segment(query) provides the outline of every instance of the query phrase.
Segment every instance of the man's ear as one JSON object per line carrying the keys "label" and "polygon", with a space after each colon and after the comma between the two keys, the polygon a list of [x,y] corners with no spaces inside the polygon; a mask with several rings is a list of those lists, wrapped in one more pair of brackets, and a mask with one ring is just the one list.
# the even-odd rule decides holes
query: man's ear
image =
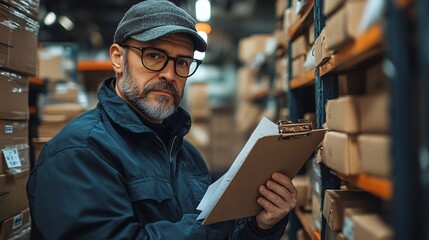
{"label": "man's ear", "polygon": [[116,73],[117,74],[122,74],[123,72],[124,64],[124,60],[123,58],[124,56],[122,47],[115,43],[116,44],[112,44],[110,48],[110,56],[112,64],[113,69]]}

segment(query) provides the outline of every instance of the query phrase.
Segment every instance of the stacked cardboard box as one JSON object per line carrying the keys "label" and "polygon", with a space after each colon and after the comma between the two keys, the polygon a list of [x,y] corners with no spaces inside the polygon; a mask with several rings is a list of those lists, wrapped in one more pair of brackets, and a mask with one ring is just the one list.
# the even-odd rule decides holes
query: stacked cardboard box
{"label": "stacked cardboard box", "polygon": [[348,175],[355,175],[361,173],[382,177],[390,177],[391,168],[390,163],[389,112],[389,96],[387,79],[383,72],[381,63],[377,63],[359,72],[351,72],[346,76],[342,76],[339,81],[341,97],[328,101],[326,109],[327,117],[327,126],[331,131],[326,134],[324,141],[323,160],[326,165],[339,172]]}
{"label": "stacked cardboard box", "polygon": [[38,17],[38,11],[39,1],[25,0],[1,0],[0,5],[0,22],[8,24],[0,24],[0,130],[0,193],[0,239],[8,239],[13,236],[20,236],[25,238],[28,234],[28,227],[29,219],[27,198],[25,188],[30,166],[28,128],[28,120],[29,116],[28,103],[29,85],[28,76],[33,76],[37,74],[37,36],[39,28]]}

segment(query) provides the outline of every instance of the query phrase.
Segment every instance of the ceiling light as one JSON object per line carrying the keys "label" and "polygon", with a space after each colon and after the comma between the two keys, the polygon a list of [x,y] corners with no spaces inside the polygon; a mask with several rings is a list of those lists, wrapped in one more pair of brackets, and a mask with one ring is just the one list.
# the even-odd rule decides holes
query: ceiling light
{"label": "ceiling light", "polygon": [[211,16],[211,5],[209,1],[207,0],[197,0],[196,3],[195,7],[196,11],[196,17],[197,21],[206,22],[210,20]]}
{"label": "ceiling light", "polygon": [[65,16],[61,16],[59,19],[59,21],[60,25],[64,27],[66,30],[70,31],[74,28],[74,24],[73,23],[69,18]]}
{"label": "ceiling light", "polygon": [[46,15],[44,19],[44,23],[47,25],[52,25],[56,20],[56,14],[52,12],[50,12],[47,14]]}
{"label": "ceiling light", "polygon": [[206,34],[210,34],[211,30],[211,26],[207,23],[197,23],[196,26],[197,31],[202,31],[206,33]]}

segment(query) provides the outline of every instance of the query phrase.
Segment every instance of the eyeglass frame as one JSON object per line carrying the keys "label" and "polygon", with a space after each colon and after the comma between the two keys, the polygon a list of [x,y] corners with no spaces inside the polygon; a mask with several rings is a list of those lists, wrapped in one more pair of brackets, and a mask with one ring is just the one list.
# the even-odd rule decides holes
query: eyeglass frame
{"label": "eyeglass frame", "polygon": [[[142,53],[140,59],[142,64],[146,69],[151,71],[158,72],[162,71],[168,64],[168,63],[171,59],[174,63],[174,69],[177,76],[184,78],[188,78],[194,74],[197,70],[199,66],[200,65],[201,65],[203,61],[201,60],[183,56],[181,57],[172,57],[167,54],[166,51],[158,48],[150,47],[140,47],[124,44],[119,45],[124,48],[133,48],[138,50]],[[143,58],[143,54],[146,49],[153,49],[161,52],[165,54],[166,56],[166,60],[163,65],[159,70],[154,70],[147,67],[144,63]],[[191,59],[197,63],[196,67],[194,71],[190,74],[186,76],[182,76],[178,74],[176,67],[176,63],[179,58],[186,58]]]}

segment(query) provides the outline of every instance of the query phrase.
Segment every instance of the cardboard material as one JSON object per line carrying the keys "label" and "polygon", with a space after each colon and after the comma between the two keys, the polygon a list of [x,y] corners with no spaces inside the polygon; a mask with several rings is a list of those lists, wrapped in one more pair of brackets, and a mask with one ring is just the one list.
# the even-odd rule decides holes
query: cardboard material
{"label": "cardboard material", "polygon": [[379,62],[366,69],[366,77],[367,81],[366,86],[366,94],[382,94],[389,91],[389,80],[385,73],[384,74],[383,66],[382,62]]}
{"label": "cardboard material", "polygon": [[305,69],[304,65],[305,61],[305,55],[301,55],[301,56],[292,61],[292,77],[294,78],[301,75],[301,74],[305,73]]}
{"label": "cardboard material", "polygon": [[0,37],[0,46],[2,46],[0,58],[0,67],[7,68],[24,74],[33,75],[37,75],[37,36],[39,28],[39,24],[37,20],[34,20],[21,13],[11,6],[0,3],[0,22],[7,22],[10,24],[4,24],[0,25],[0,31],[4,36]]}
{"label": "cardboard material", "polygon": [[325,130],[313,130],[311,135],[307,137],[283,140],[279,139],[279,135],[272,135],[259,138],[248,154],[238,171],[225,190],[220,198],[202,224],[210,224],[228,220],[237,219],[243,217],[256,215],[262,209],[256,202],[259,196],[258,187],[266,182],[274,172],[281,172],[292,179],[314,151],[322,140],[325,134]]}
{"label": "cardboard material", "polygon": [[311,192],[310,180],[309,176],[305,175],[297,175],[299,176],[295,176],[295,177],[292,181],[294,185],[297,190],[297,206],[308,208],[311,203]]}
{"label": "cardboard material", "polygon": [[319,36],[316,40],[314,46],[315,66],[317,67],[322,65],[328,61],[331,57],[333,53],[333,51],[327,49],[326,46],[326,38],[330,36],[326,36],[326,28],[324,28],[321,32]]}
{"label": "cardboard material", "polygon": [[276,7],[275,5],[276,13],[276,17],[279,18],[283,17],[283,15],[287,6],[287,2],[289,1],[285,0],[276,0]]}
{"label": "cardboard material", "polygon": [[358,145],[361,162],[362,172],[372,175],[389,178],[391,175],[391,164],[392,160],[391,155],[391,146],[390,137],[387,135],[362,134],[358,136]]}
{"label": "cardboard material", "polygon": [[28,202],[26,192],[26,184],[29,174],[29,170],[26,170],[20,173],[13,175],[9,175],[1,174],[0,177],[0,222],[5,220],[15,215],[24,209],[28,208]]}
{"label": "cardboard material", "polygon": [[306,55],[308,51],[309,47],[309,44],[307,43],[307,39],[305,35],[303,35],[299,37],[291,43],[291,47],[292,59],[295,59],[303,55]]}
{"label": "cardboard material", "polygon": [[3,240],[10,239],[11,235],[17,233],[24,228],[24,227],[29,226],[30,220],[30,213],[28,208],[27,208],[16,215],[10,218],[5,220],[4,222],[0,223],[0,240]]}
{"label": "cardboard material", "polygon": [[387,92],[381,93],[361,96],[358,101],[359,115],[360,130],[364,133],[381,133],[386,134],[390,132],[390,113],[389,108],[390,96]]}
{"label": "cardboard material", "polygon": [[[21,171],[30,167],[29,160],[28,134],[28,123],[26,120],[22,121],[4,120],[0,120],[0,174],[7,173],[12,173],[16,171]],[[5,159],[5,154],[7,154],[3,151],[8,149],[16,149],[21,166],[9,169]]]}
{"label": "cardboard material", "polygon": [[39,15],[39,8],[40,0],[0,0],[0,2],[4,3],[3,2],[8,4],[9,5],[13,6],[19,11],[23,13],[28,16],[34,20],[38,20]]}
{"label": "cardboard material", "polygon": [[359,121],[358,100],[356,97],[350,96],[344,96],[336,99],[328,100],[326,106],[326,121],[328,129],[332,130],[339,131],[351,134],[355,134],[360,131],[359,127],[360,125]]}
{"label": "cardboard material", "polygon": [[374,239],[381,240],[389,240],[394,239],[394,232],[391,226],[389,226],[387,222],[378,214],[374,213],[370,213],[366,214],[361,214],[353,215],[346,219],[350,226],[351,230],[349,235],[346,235],[347,239],[362,240]]}
{"label": "cardboard material", "polygon": [[193,83],[188,86],[188,92],[187,96],[189,111],[191,115],[193,120],[200,120],[209,119],[211,116],[211,110],[210,105],[211,107],[209,96],[208,87],[208,83],[204,82],[201,82],[197,83]]}
{"label": "cardboard material", "polygon": [[336,51],[340,49],[347,43],[351,40],[355,38],[359,35],[359,25],[360,21],[365,9],[366,4],[366,0],[347,0],[343,7],[336,12],[326,20],[327,36],[326,41],[326,45],[327,49]]}
{"label": "cardboard material", "polygon": [[34,160],[35,158],[37,162],[37,160],[39,155],[45,145],[51,138],[34,138],[32,139],[32,143],[34,150]]}
{"label": "cardboard material", "polygon": [[336,171],[346,175],[355,175],[361,172],[361,166],[359,153],[358,148],[357,137],[354,135],[349,135],[345,133],[330,131],[326,133],[323,143],[322,160],[327,166]]}
{"label": "cardboard material", "polygon": [[29,90],[28,85],[29,87],[28,79],[21,75],[1,70],[0,69],[0,119],[12,119],[23,120],[28,119],[29,115],[28,110],[28,104],[29,100],[28,98]]}
{"label": "cardboard material", "polygon": [[327,17],[328,17],[332,14],[342,6],[346,0],[326,0],[324,1],[323,14]]}
{"label": "cardboard material", "polygon": [[340,96],[347,95],[362,95],[366,93],[366,72],[361,70],[350,70],[352,71],[348,71],[344,74],[339,74],[338,77],[339,94]]}
{"label": "cardboard material", "polygon": [[327,223],[332,230],[337,231],[341,231],[343,227],[344,219],[344,213],[346,209],[351,208],[374,209],[378,208],[379,204],[379,200],[365,191],[334,190],[326,190],[324,199],[323,208],[323,215],[327,221]]}

